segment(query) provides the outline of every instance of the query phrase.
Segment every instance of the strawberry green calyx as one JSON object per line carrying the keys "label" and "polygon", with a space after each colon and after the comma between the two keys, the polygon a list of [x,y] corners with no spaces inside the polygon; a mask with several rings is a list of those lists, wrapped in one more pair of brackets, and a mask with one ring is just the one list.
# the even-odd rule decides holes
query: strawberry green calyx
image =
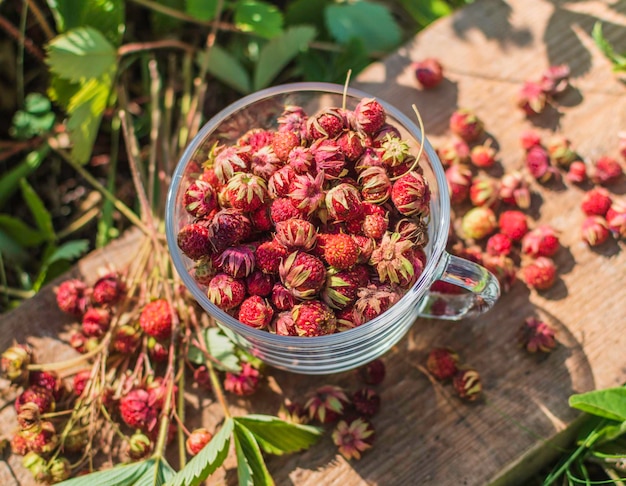
{"label": "strawberry green calyx", "polygon": [[235,173],[242,172],[247,172],[250,162],[251,152],[250,147],[230,146],[226,147],[222,146],[215,146],[212,151],[213,155],[213,167],[215,175],[221,184],[226,184],[232,178]]}
{"label": "strawberry green calyx", "polygon": [[361,185],[361,194],[364,201],[376,204],[382,204],[388,200],[391,194],[391,182],[384,168],[373,166],[364,170],[359,174],[358,181]]}
{"label": "strawberry green calyx", "polygon": [[325,178],[323,170],[314,177],[309,174],[296,175],[292,184],[292,189],[288,196],[291,200],[295,208],[308,215],[312,214],[319,208],[323,201],[325,196],[323,187]]}
{"label": "strawberry green calyx", "polygon": [[327,275],[326,283],[321,293],[321,298],[326,304],[335,309],[342,309],[347,307],[355,301],[358,285],[354,277],[347,271],[341,271],[333,274],[329,272]]}
{"label": "strawberry green calyx", "polygon": [[381,158],[384,164],[389,167],[395,167],[402,164],[412,156],[410,146],[406,141],[388,134],[381,144],[381,151],[382,153]]}
{"label": "strawberry green calyx", "polygon": [[308,221],[300,219],[291,219],[276,223],[276,232],[275,239],[289,250],[300,249],[307,251],[313,248],[316,242],[317,236],[317,232],[315,226]]}
{"label": "strawberry green calyx", "polygon": [[313,299],[323,286],[326,278],[326,269],[323,263],[316,257],[300,251],[292,252],[279,266],[279,275],[282,283],[296,298],[303,299]]}
{"label": "strawberry green calyx", "polygon": [[380,281],[383,283],[387,282],[404,286],[413,281],[416,273],[414,265],[409,257],[414,245],[411,241],[403,239],[399,233],[386,232],[377,248],[375,248],[370,259],[370,264],[376,268]]}
{"label": "strawberry green calyx", "polygon": [[256,175],[242,172],[236,174],[231,178],[226,186],[226,196],[231,207],[248,212],[253,211],[262,206],[264,202],[268,200],[268,196],[267,183],[260,177]]}
{"label": "strawberry green calyx", "polygon": [[329,217],[336,221],[346,221],[359,218],[362,214],[362,203],[359,190],[351,184],[346,183],[342,183],[327,191],[325,198],[325,202]]}
{"label": "strawberry green calyx", "polygon": [[431,195],[429,187],[423,176],[418,172],[412,171],[403,175],[395,181],[392,187],[391,198],[395,206],[402,215],[409,216],[415,215],[424,216],[428,216],[430,209],[429,205]]}

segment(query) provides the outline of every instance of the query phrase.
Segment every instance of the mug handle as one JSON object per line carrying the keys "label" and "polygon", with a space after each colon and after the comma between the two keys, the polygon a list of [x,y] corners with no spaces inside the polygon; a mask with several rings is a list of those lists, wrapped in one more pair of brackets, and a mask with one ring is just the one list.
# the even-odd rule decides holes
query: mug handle
{"label": "mug handle", "polygon": [[444,252],[441,263],[444,269],[439,280],[452,284],[469,291],[458,294],[429,291],[422,303],[420,315],[422,317],[450,320],[458,320],[465,318],[477,316],[491,309],[500,295],[500,285],[495,276],[481,265],[448,253]]}

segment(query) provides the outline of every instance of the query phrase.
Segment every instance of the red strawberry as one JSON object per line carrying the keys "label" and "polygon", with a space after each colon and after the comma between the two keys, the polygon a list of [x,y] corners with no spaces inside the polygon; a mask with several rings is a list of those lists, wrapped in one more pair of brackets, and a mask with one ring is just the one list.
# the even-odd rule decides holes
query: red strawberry
{"label": "red strawberry", "polygon": [[330,308],[325,304],[318,300],[311,300],[298,305],[293,308],[292,313],[294,323],[294,327],[297,335],[308,337],[325,335],[334,333],[336,328],[336,317]]}
{"label": "red strawberry", "polygon": [[272,319],[274,312],[272,308],[262,297],[256,295],[248,298],[242,302],[238,315],[238,320],[247,325],[256,329],[262,330],[267,328]]}
{"label": "red strawberry", "polygon": [[414,62],[411,66],[414,71],[415,76],[419,84],[425,89],[430,89],[440,84],[443,79],[443,69],[441,64],[436,58],[427,58],[420,61]]}
{"label": "red strawberry", "polygon": [[287,249],[277,241],[275,239],[263,243],[256,249],[255,253],[256,267],[266,274],[278,274],[279,266],[284,259],[286,259],[289,253]]}
{"label": "red strawberry", "polygon": [[179,232],[177,236],[177,242],[178,246],[184,254],[193,260],[198,260],[209,253],[211,248],[211,237],[209,229],[206,225],[198,223],[192,223],[183,227]]}
{"label": "red strawberry", "polygon": [[240,280],[234,278],[224,273],[220,273],[213,278],[209,284],[207,292],[208,298],[217,306],[224,310],[234,309],[242,303],[246,294],[245,284]]}
{"label": "red strawberry", "polygon": [[353,113],[354,117],[354,125],[356,129],[369,135],[373,135],[381,129],[386,120],[386,114],[381,104],[373,98],[363,98],[356,106]]}
{"label": "red strawberry", "polygon": [[346,221],[360,218],[362,214],[362,204],[359,190],[352,185],[346,183],[342,183],[327,191],[325,198],[325,202],[329,217],[336,221]]}
{"label": "red strawberry", "polygon": [[144,306],[140,315],[139,323],[144,332],[158,340],[165,340],[171,336],[172,328],[172,308],[166,299],[158,299],[149,303]]}
{"label": "red strawberry", "polygon": [[324,284],[326,277],[326,269],[324,265],[317,257],[300,251],[297,251],[290,254],[285,260],[280,262],[279,271],[280,279],[283,284],[296,298],[303,299],[312,299],[320,291]]}
{"label": "red strawberry", "polygon": [[328,264],[338,269],[347,269],[353,266],[357,262],[359,255],[359,248],[352,237],[342,233],[328,236],[324,244],[324,251],[323,255]]}

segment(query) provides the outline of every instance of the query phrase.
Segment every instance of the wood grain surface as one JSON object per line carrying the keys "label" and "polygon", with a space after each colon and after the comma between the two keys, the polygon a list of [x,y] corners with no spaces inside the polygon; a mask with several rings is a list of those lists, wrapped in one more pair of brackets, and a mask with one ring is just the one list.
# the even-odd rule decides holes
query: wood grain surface
{"label": "wood grain surface", "polygon": [[[328,436],[306,452],[284,457],[268,457],[268,467],[278,485],[440,485],[525,484],[526,478],[557,453],[558,446],[570,438],[579,414],[568,407],[567,398],[574,393],[626,383],[626,254],[623,240],[592,250],[580,241],[579,228],[584,218],[579,206],[584,189],[566,183],[532,187],[536,191],[531,212],[534,224],[549,223],[559,231],[563,247],[554,258],[559,268],[559,282],[550,290],[537,294],[518,282],[485,316],[456,323],[419,319],[405,338],[384,357],[389,376],[377,389],[382,397],[382,410],[373,420],[377,433],[375,446],[358,461],[347,461],[338,454]],[[353,84],[395,105],[411,116],[411,104],[416,104],[425,120],[427,134],[435,145],[450,137],[447,127],[449,116],[457,107],[469,107],[479,115],[498,144],[500,161],[507,170],[523,167],[523,152],[517,140],[523,129],[535,127],[546,137],[559,132],[572,140],[578,152],[588,160],[604,154],[617,156],[618,132],[626,129],[626,85],[611,72],[611,66],[594,45],[589,34],[597,19],[604,21],[606,37],[626,51],[626,2],[575,2],[536,0],[481,0],[436,23],[382,62],[368,67]],[[1,349],[5,349],[12,339],[31,341],[42,359],[73,352],[58,342],[55,334],[70,322],[51,311],[52,289],[48,288],[2,319]],[[469,405],[459,402],[448,385],[433,384],[423,371],[426,354],[433,346],[450,346],[459,352],[463,361],[479,370],[484,381],[485,401]],[[299,398],[323,383],[339,384],[353,391],[359,384],[352,372],[324,377],[306,377],[273,370],[269,388],[249,399],[232,400],[235,412],[276,413],[283,397]],[[546,113],[529,121],[515,106],[514,98],[523,80],[537,78],[547,66],[562,63],[571,66],[573,87]],[[531,314],[544,318],[557,329],[558,347],[551,355],[531,356],[518,348],[515,335],[522,321]],[[418,90],[409,63],[430,56],[441,59],[447,80],[433,91]],[[106,261],[122,263],[139,237],[135,234],[103,251],[85,258],[76,271],[87,275]],[[0,464],[0,485],[30,484],[17,459],[13,457]],[[212,425],[222,420],[218,409],[206,395],[191,405],[189,415]],[[236,483],[232,459],[210,480],[210,484]],[[0,413],[3,433],[14,418],[11,407],[4,407]],[[626,183],[611,189],[623,196]]]}

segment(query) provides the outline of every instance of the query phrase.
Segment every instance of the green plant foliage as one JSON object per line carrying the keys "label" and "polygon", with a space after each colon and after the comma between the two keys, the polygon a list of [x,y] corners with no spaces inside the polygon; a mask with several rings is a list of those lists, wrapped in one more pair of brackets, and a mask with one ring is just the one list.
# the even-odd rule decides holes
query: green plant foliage
{"label": "green plant foliage", "polygon": [[244,426],[239,419],[235,419],[234,437],[236,450],[239,485],[268,486],[274,485],[274,481],[268,471],[259,446],[253,433]]}
{"label": "green plant foliage", "polygon": [[310,81],[321,81],[332,82],[341,84],[345,82],[346,76],[349,70],[356,74],[370,64],[371,60],[362,43],[359,39],[353,39],[344,46],[343,51],[329,53],[311,49],[297,57],[297,64],[304,79]]}
{"label": "green plant foliage", "polygon": [[250,93],[251,89],[251,83],[249,74],[239,60],[220,46],[215,45],[208,53],[204,52],[199,54],[198,63],[207,62],[208,70],[214,77],[242,94]]}
{"label": "green plant foliage", "polygon": [[190,15],[200,20],[207,21],[212,20],[215,16],[217,4],[217,0],[186,0],[185,5],[185,11]]}
{"label": "green plant foliage", "polygon": [[424,0],[417,2],[413,0],[400,0],[400,2],[404,8],[419,25],[425,26],[437,19],[452,13],[453,9],[452,5],[448,2],[444,0]]}
{"label": "green plant foliage", "polygon": [[258,443],[265,452],[277,455],[281,455],[287,453],[291,453],[306,449],[318,441],[323,432],[320,428],[309,426],[290,423],[273,416],[255,414],[236,418],[237,423],[246,427],[249,431],[253,433]]}
{"label": "green plant foliage", "polygon": [[283,23],[283,15],[277,7],[267,2],[252,0],[240,0],[236,5],[234,15],[234,20],[237,27],[244,31],[253,32],[261,37],[270,38],[274,37],[282,33]]}
{"label": "green plant foliage", "polygon": [[54,16],[58,32],[63,33],[76,28],[92,27],[102,33],[116,47],[121,42],[125,27],[124,22],[124,0],[91,0],[87,1],[77,0],[48,0],[48,4]]}
{"label": "green plant foliage", "polygon": [[230,439],[234,426],[234,422],[232,418],[227,418],[218,432],[212,439],[197,455],[193,457],[185,467],[166,482],[166,486],[197,486],[218,468],[222,465],[228,454],[230,443]]}
{"label": "green plant foliage", "polygon": [[45,241],[45,237],[42,232],[32,228],[26,224],[20,219],[7,214],[0,214],[0,228],[19,245],[25,248],[30,248],[38,246]]}
{"label": "green plant foliage", "polygon": [[66,486],[92,486],[96,485],[119,486],[129,486],[137,484],[137,482],[145,473],[150,472],[155,460],[148,460],[126,465],[118,466],[113,468],[74,478],[59,483],[59,485]]}
{"label": "green plant foliage", "polygon": [[285,15],[285,23],[290,26],[301,24],[313,25],[320,33],[325,30],[324,15],[324,11],[325,7],[333,3],[329,0],[319,0],[315,1],[307,0],[296,0],[286,4]]}
{"label": "green plant foliage", "polygon": [[[239,364],[239,359],[236,353],[237,349],[232,341],[222,333],[219,328],[211,327],[204,330],[198,338],[204,345],[209,355],[213,357],[218,363],[214,363],[215,367],[223,371],[240,372],[242,367]],[[205,355],[200,349],[193,345],[190,345],[188,353],[188,359],[197,364],[202,364],[206,363],[206,359]]]}
{"label": "green plant foliage", "polygon": [[613,47],[610,43],[604,36],[601,22],[596,22],[592,31],[592,36],[595,43],[602,52],[613,64],[614,71],[619,72],[626,72],[626,53],[623,55],[616,53]]}
{"label": "green plant foliage", "polygon": [[40,136],[51,130],[54,124],[55,119],[55,115],[51,110],[51,103],[46,97],[38,93],[30,93],[25,100],[25,106],[24,110],[18,110],[14,115],[9,133],[14,138],[23,140],[32,138],[36,136]]}
{"label": "green plant foliage", "polygon": [[53,241],[56,237],[52,221],[52,217],[39,196],[36,192],[24,178],[20,182],[20,186],[23,200],[25,201],[43,238],[49,241]]}
{"label": "green plant foliage", "polygon": [[38,168],[46,157],[50,150],[49,145],[42,145],[41,147],[29,153],[23,161],[0,177],[0,208],[4,207],[7,201],[19,188],[19,184],[20,180],[28,176]]}
{"label": "green plant foliage", "polygon": [[360,39],[368,52],[385,51],[395,47],[400,41],[400,29],[386,6],[369,2],[365,0],[361,0],[353,3],[328,5],[324,11],[326,27],[334,39],[343,44],[354,38]]}
{"label": "green plant foliage", "polygon": [[569,400],[570,406],[588,413],[601,417],[621,422],[626,421],[626,387],[618,387],[602,390],[598,390],[581,394],[572,395]]}
{"label": "green plant foliage", "polygon": [[255,71],[253,85],[254,90],[258,90],[268,86],[271,82],[285,67],[294,57],[307,48],[308,44],[315,38],[316,32],[314,28],[309,26],[298,26],[289,28],[281,35],[273,38],[266,44],[261,49]]}
{"label": "green plant foliage", "polygon": [[0,253],[3,259],[19,265],[27,260],[29,255],[19,243],[18,243],[0,227]]}

